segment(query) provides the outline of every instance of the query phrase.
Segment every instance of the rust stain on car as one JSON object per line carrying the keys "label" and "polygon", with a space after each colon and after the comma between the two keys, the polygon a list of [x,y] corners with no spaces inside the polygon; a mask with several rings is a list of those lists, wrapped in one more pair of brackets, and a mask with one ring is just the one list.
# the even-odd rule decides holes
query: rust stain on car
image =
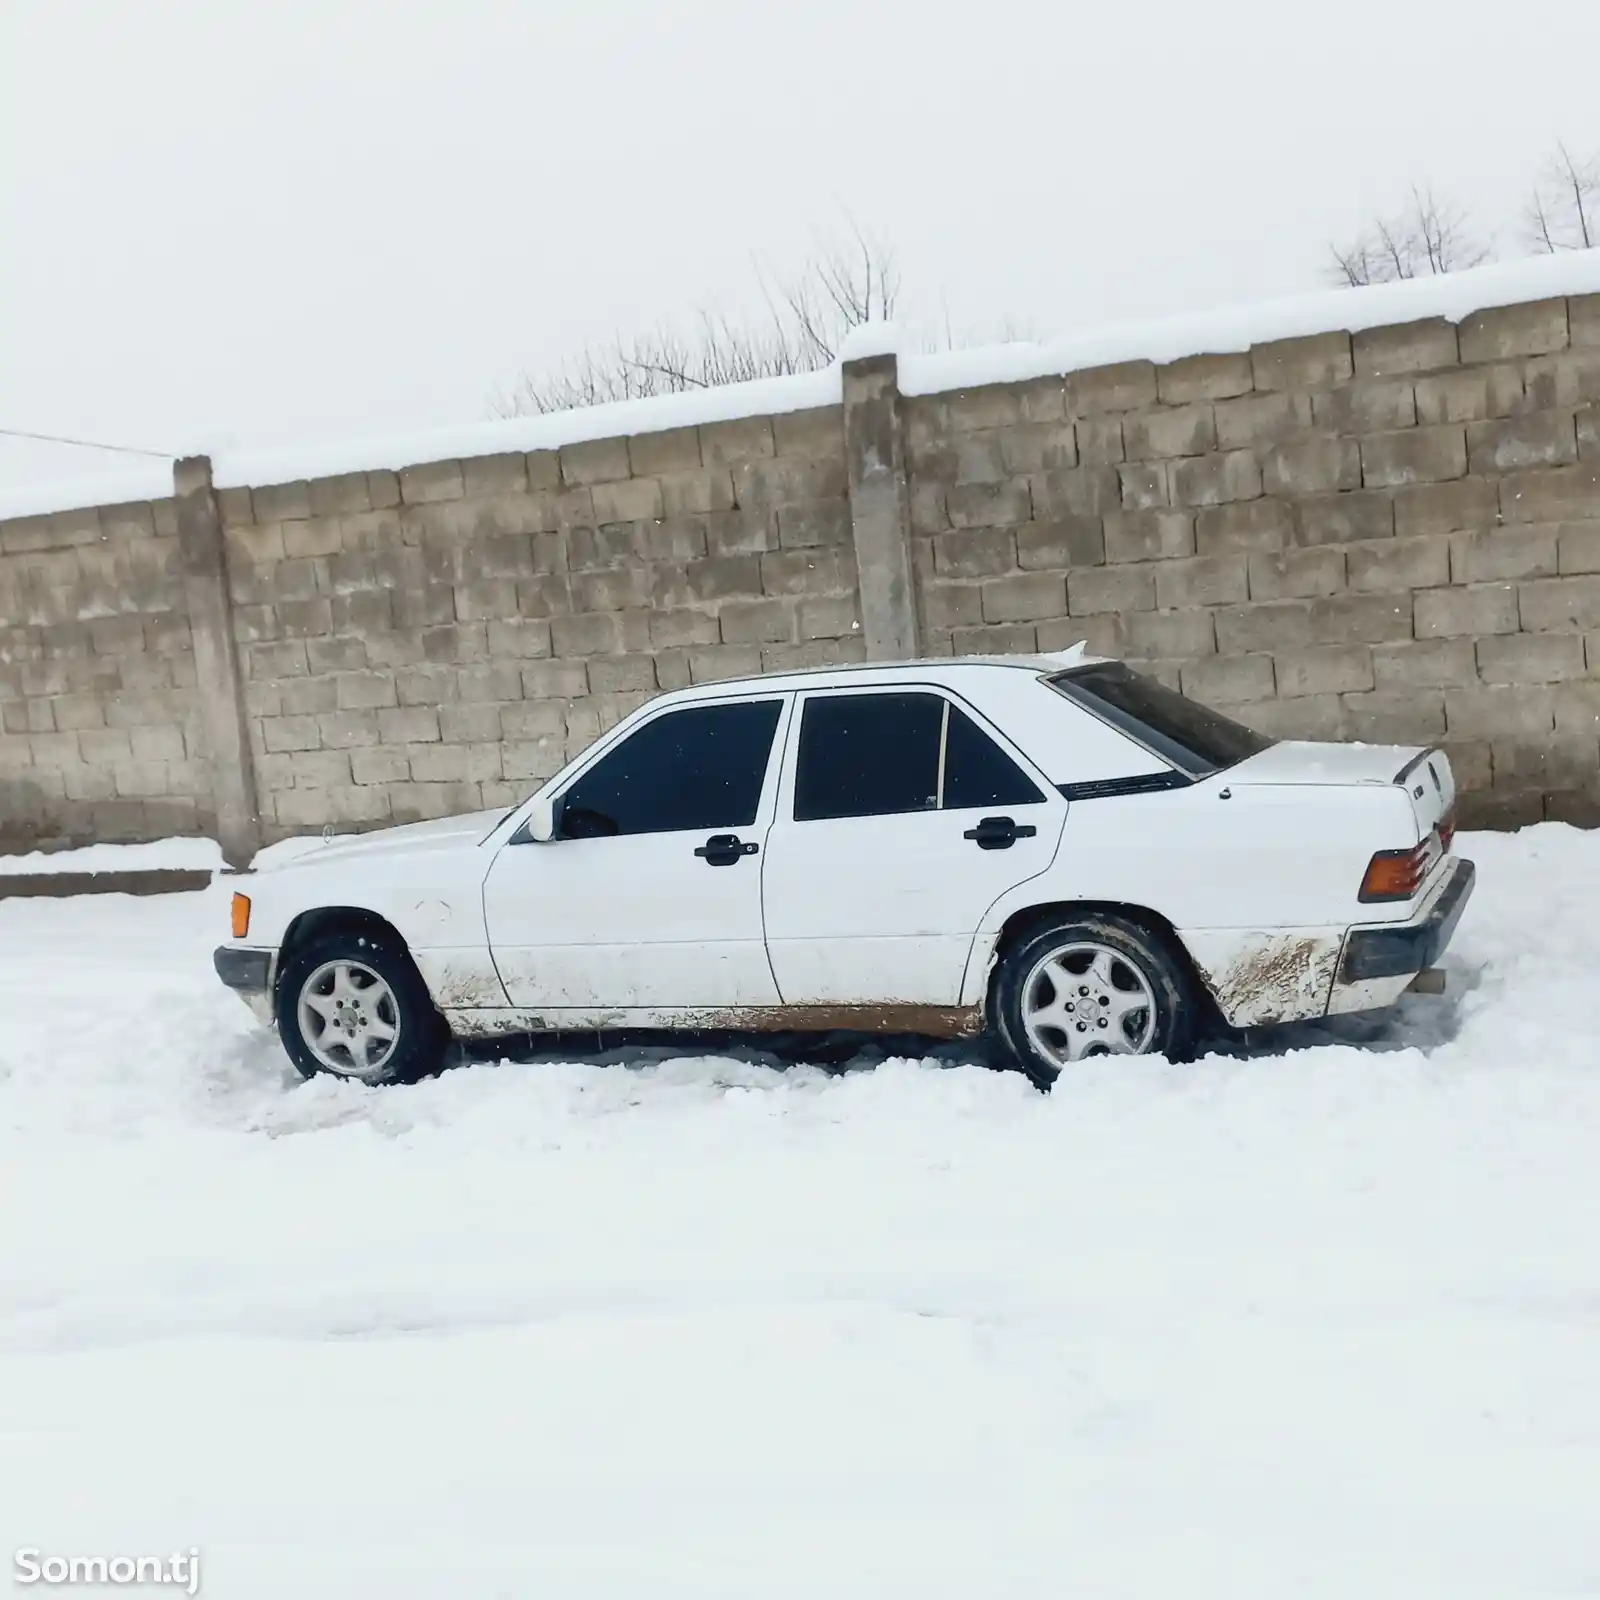
{"label": "rust stain on car", "polygon": [[1313,934],[1250,935],[1232,961],[1217,971],[1204,974],[1226,1019],[1235,1026],[1269,1025],[1293,1017],[1301,1017],[1324,1010],[1334,977],[1341,941]]}
{"label": "rust stain on car", "polygon": [[846,1032],[904,1034],[951,1039],[973,1037],[982,1031],[983,1021],[981,1007],[945,1007],[897,1002],[878,1004],[773,1006],[720,1008],[691,1011],[676,1025],[709,1031],[724,1030],[740,1032]]}

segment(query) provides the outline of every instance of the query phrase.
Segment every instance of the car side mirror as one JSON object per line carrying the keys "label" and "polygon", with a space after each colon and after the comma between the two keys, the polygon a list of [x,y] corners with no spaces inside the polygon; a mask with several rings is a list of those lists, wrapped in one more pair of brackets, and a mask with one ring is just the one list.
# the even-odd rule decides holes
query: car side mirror
{"label": "car side mirror", "polygon": [[533,798],[526,825],[528,836],[536,843],[549,843],[556,837],[560,819],[560,804],[554,797],[540,793]]}

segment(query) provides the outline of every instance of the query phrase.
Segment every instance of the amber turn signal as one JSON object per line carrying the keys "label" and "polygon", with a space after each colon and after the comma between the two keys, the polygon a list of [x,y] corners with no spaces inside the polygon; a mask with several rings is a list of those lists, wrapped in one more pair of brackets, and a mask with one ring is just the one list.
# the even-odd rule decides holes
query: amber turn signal
{"label": "amber turn signal", "polygon": [[1422,844],[1410,849],[1378,852],[1372,857],[1363,879],[1358,899],[1362,903],[1402,901],[1414,898],[1420,888],[1424,877],[1427,846]]}
{"label": "amber turn signal", "polygon": [[248,935],[251,911],[251,900],[246,896],[237,892],[232,895],[231,910],[231,930],[233,939],[242,939]]}

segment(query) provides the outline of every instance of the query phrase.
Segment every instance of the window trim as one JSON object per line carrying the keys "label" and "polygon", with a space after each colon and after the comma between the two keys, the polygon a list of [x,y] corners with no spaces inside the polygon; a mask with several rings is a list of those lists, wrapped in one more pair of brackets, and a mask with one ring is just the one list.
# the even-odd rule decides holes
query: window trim
{"label": "window trim", "polygon": [[[775,825],[805,827],[831,822],[891,821],[913,816],[943,816],[944,743],[948,732],[948,706],[955,705],[1019,767],[1040,792],[1041,800],[1027,803],[1049,809],[1066,804],[1064,798],[1034,760],[994,724],[992,720],[958,692],[942,684],[917,680],[887,683],[830,685],[793,690],[787,732],[787,741],[776,796]],[[850,696],[906,694],[915,692],[930,693],[944,701],[946,709],[941,719],[941,743],[938,790],[941,805],[935,809],[799,820],[794,817],[795,790],[798,773],[799,743],[806,702],[815,699]]]}
{"label": "window trim", "polygon": [[[651,701],[620,722],[539,787],[518,808],[525,811],[531,800],[547,793],[558,804],[578,781],[626,740],[663,717],[682,712],[734,705],[772,701],[779,701],[779,713],[774,731],[752,831],[771,826],[780,792],[791,717],[796,696],[793,689],[771,689],[763,692],[747,690],[743,692],[664,703]],[[675,830],[671,832],[601,836],[594,840],[551,840],[565,845],[614,842],[620,839],[671,838],[698,830]],[[524,815],[507,843],[511,845],[536,843],[528,832],[529,819]]]}

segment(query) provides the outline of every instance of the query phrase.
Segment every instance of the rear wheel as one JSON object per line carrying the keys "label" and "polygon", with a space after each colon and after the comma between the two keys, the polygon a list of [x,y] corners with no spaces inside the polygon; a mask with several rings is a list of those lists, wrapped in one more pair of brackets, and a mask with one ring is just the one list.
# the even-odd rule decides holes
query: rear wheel
{"label": "rear wheel", "polygon": [[1062,919],[1026,938],[1003,958],[997,973],[994,1010],[996,1027],[1012,1055],[1036,1082],[1046,1084],[1089,1056],[1155,1054],[1182,1060],[1192,1048],[1196,1012],[1186,971],[1161,939],[1139,924],[1112,915]]}
{"label": "rear wheel", "polygon": [[334,929],[292,950],[278,978],[276,1009],[280,1036],[293,1063],[306,1078],[322,1072],[371,1084],[408,1081],[439,1069],[449,1035],[408,952],[395,941],[366,931]]}

